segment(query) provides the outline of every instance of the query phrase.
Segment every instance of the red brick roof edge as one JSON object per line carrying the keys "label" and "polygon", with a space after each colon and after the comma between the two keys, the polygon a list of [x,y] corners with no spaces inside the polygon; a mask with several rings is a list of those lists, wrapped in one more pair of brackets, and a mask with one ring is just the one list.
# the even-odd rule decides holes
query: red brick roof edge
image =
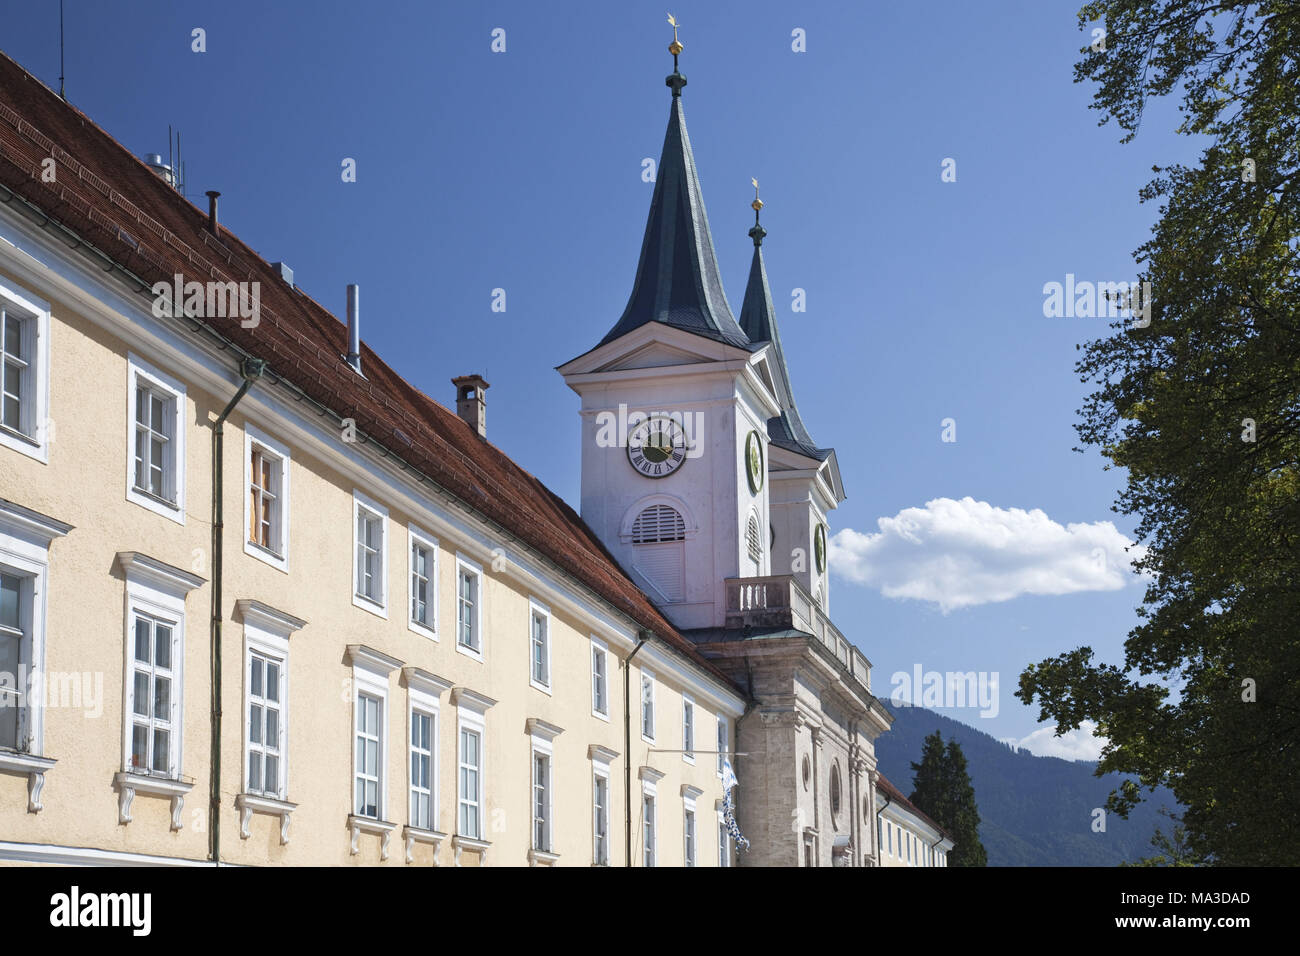
{"label": "red brick roof edge", "polygon": [[877,789],[884,793],[892,803],[900,804],[907,810],[921,819],[948,839],[953,839],[950,833],[908,800],[898,788],[882,774],[878,772],[877,783]]}

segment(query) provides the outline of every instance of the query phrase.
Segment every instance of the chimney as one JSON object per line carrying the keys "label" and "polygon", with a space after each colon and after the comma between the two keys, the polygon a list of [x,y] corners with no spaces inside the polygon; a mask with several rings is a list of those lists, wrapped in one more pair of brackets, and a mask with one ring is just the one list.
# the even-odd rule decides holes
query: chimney
{"label": "chimney", "polygon": [[145,154],[144,161],[149,168],[169,185],[175,185],[172,168],[162,160],[161,154],[155,153]]}
{"label": "chimney", "polygon": [[209,206],[208,227],[210,232],[215,236],[219,237],[218,224],[218,197],[221,195],[219,191],[212,190],[205,192],[209,199]]}
{"label": "chimney", "polygon": [[361,374],[359,316],[359,285],[350,283],[347,287],[347,305],[348,351],[345,359],[355,372]]}
{"label": "chimney", "polygon": [[457,415],[473,427],[481,437],[486,437],[485,405],[485,392],[490,386],[480,375],[472,374],[451,379],[457,390]]}
{"label": "chimney", "polygon": [[294,286],[293,270],[285,262],[272,262],[271,267],[290,287]]}

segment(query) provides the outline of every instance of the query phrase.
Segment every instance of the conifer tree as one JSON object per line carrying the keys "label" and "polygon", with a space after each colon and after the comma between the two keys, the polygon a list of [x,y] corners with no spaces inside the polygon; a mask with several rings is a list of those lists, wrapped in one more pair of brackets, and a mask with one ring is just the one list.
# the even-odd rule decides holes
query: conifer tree
{"label": "conifer tree", "polygon": [[954,848],[948,855],[948,866],[987,866],[987,854],[978,836],[979,817],[973,786],[968,775],[966,758],[959,744],[951,739],[945,748],[940,731],[936,731],[924,739],[921,763],[910,763],[914,774],[914,788],[909,800],[948,832],[954,841]]}

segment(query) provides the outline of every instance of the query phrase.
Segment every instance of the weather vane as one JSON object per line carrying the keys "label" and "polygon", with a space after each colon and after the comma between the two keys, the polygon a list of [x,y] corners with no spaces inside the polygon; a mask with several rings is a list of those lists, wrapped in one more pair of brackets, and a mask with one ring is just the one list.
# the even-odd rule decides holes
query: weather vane
{"label": "weather vane", "polygon": [[670,12],[667,16],[667,22],[673,27],[674,33],[673,41],[669,47],[669,51],[673,54],[675,58],[681,53],[684,48],[678,39],[677,31],[679,25],[674,16]]}
{"label": "weather vane", "polygon": [[764,204],[759,197],[759,184],[756,178],[751,178],[751,182],[755,189],[755,198],[751,205],[756,213],[760,211]]}

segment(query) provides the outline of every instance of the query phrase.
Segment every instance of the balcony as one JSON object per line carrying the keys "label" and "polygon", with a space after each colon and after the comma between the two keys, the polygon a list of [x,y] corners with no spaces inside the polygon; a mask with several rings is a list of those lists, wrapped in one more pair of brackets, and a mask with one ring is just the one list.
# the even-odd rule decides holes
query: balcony
{"label": "balcony", "polygon": [[810,633],[833,654],[850,676],[870,693],[870,662],[835,626],[817,603],[810,597],[792,575],[726,579],[726,624],[728,628],[753,627],[785,627]]}

